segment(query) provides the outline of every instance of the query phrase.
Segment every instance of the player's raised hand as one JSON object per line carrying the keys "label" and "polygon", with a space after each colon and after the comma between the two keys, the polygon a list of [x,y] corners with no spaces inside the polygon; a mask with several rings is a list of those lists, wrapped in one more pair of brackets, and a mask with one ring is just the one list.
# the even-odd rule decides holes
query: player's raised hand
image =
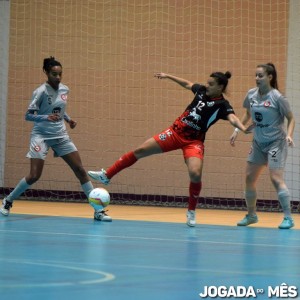
{"label": "player's raised hand", "polygon": [[155,73],[154,76],[155,77],[159,79],[163,79],[168,77],[167,76],[165,73],[159,72],[157,73]]}

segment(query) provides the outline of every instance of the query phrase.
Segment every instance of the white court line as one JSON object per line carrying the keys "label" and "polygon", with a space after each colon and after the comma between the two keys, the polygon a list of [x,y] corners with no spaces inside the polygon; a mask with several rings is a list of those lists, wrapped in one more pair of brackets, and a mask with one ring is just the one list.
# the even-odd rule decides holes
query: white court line
{"label": "white court line", "polygon": [[[114,264],[110,262],[106,264],[104,263],[93,263],[93,266],[97,265],[101,266],[104,265],[110,267],[130,269],[132,268],[141,269],[155,270],[185,272],[204,273],[211,273],[215,274],[217,270],[213,269],[199,268],[195,269],[191,268],[166,267],[159,265],[160,266],[150,265],[119,264]],[[69,267],[65,264],[84,264],[79,262],[71,263],[73,262],[55,261],[48,261],[47,263],[41,262],[34,262],[16,259],[0,259],[0,261],[6,261],[11,262],[32,264],[39,265],[48,266],[52,266],[71,269],[76,270],[90,271],[89,269],[74,267]],[[219,266],[218,271],[218,275],[224,274],[239,275],[249,275],[274,276],[274,270],[262,270],[246,271],[240,270],[242,271],[228,269],[222,270]],[[61,283],[56,283],[27,285],[20,285],[16,284],[10,285],[6,285],[6,287],[41,287],[64,286],[70,286],[78,283],[73,283],[67,282],[63,283],[59,282]],[[99,283],[99,280],[91,280],[89,281],[79,281],[79,283],[84,284],[90,284]],[[287,273],[284,277],[299,278],[300,274],[295,274]],[[102,282],[115,279],[113,274],[114,278],[101,281]],[[93,273],[100,272],[100,271],[91,270]],[[106,273],[102,272],[104,274],[110,274]]]}
{"label": "white court line", "polygon": [[63,286],[82,285],[97,284],[113,280],[116,278],[113,274],[104,272],[98,270],[94,270],[90,269],[74,267],[65,265],[64,262],[58,263],[60,264],[55,264],[47,262],[35,262],[27,260],[13,259],[6,259],[8,258],[2,259],[0,257],[0,260],[11,263],[24,264],[34,265],[41,266],[45,266],[54,268],[67,269],[80,272],[91,273],[101,275],[101,278],[90,280],[83,280],[74,282],[70,281],[64,282],[61,281],[52,283],[32,283],[20,284],[16,283],[0,284],[0,287],[11,288],[20,288],[45,287]]}
{"label": "white court line", "polygon": [[110,238],[134,240],[151,240],[155,241],[176,242],[196,243],[195,244],[201,243],[225,245],[239,245],[244,246],[242,245],[253,246],[266,247],[273,248],[271,247],[291,248],[300,249],[300,245],[298,246],[292,246],[284,244],[285,245],[273,244],[260,244],[246,243],[228,242],[212,241],[206,240],[202,240],[194,236],[193,240],[190,239],[172,239],[166,238],[148,237],[128,236],[108,235],[86,234],[71,233],[55,232],[47,232],[33,231],[11,230],[0,230],[0,232],[22,233],[35,234],[39,234],[46,235],[44,234],[53,235],[78,236],[85,237]]}

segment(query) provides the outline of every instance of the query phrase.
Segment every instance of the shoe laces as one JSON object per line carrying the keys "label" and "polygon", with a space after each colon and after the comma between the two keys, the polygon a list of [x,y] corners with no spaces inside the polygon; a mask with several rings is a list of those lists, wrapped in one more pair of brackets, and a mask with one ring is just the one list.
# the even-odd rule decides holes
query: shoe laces
{"label": "shoe laces", "polygon": [[12,203],[11,202],[6,200],[4,205],[4,209],[5,209],[9,210],[12,206]]}
{"label": "shoe laces", "polygon": [[103,210],[99,212],[102,214],[108,216],[106,213],[108,210]]}
{"label": "shoe laces", "polygon": [[95,212],[96,215],[100,215],[99,214],[107,216],[109,216],[105,213],[109,210],[105,210],[103,209],[104,210],[99,211],[101,210]]}

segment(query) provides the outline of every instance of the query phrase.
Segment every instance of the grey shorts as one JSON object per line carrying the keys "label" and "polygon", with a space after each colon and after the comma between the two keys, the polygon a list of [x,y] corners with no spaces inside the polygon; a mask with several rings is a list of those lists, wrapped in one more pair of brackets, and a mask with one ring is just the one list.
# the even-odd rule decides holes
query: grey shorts
{"label": "grey shorts", "polygon": [[26,156],[28,158],[36,158],[45,160],[46,157],[50,148],[54,151],[54,157],[60,157],[76,151],[78,150],[72,141],[68,136],[56,139],[49,139],[45,140],[42,138],[38,136],[31,136],[30,145],[30,149]]}
{"label": "grey shorts", "polygon": [[284,169],[287,157],[288,147],[287,143],[285,139],[280,139],[282,140],[277,140],[267,143],[260,144],[253,140],[248,157],[247,161],[255,164],[262,165],[268,165],[270,169]]}

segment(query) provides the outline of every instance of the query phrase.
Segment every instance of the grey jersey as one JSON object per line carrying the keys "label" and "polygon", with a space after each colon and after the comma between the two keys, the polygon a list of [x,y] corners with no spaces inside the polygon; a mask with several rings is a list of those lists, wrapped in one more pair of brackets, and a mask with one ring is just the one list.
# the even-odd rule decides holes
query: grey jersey
{"label": "grey jersey", "polygon": [[[67,103],[67,98],[69,91],[68,87],[61,83],[60,82],[58,90],[54,90],[48,83],[44,83],[33,92],[32,99],[27,111],[35,111],[39,119],[36,121],[34,121],[34,125],[32,131],[32,135],[39,135],[43,137],[43,139],[52,139],[64,137],[68,135],[64,121],[65,108]],[[55,113],[61,115],[61,120],[56,122],[52,122],[47,120],[47,116]],[[29,118],[26,119],[30,120]]]}
{"label": "grey jersey", "polygon": [[258,88],[254,88],[249,90],[245,98],[243,106],[251,112],[251,116],[253,121],[256,125],[254,131],[254,139],[259,143],[268,143],[279,139],[283,139],[286,137],[286,133],[284,129],[284,120],[288,113],[291,111],[290,106],[287,100],[277,89],[273,89],[263,96],[260,95]]}

